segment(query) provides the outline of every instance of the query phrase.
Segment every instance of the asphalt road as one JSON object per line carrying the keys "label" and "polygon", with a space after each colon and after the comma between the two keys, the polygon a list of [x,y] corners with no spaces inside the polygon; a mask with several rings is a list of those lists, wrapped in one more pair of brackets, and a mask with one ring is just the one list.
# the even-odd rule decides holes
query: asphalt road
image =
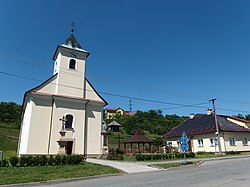
{"label": "asphalt road", "polygon": [[57,187],[64,187],[68,186],[73,187],[135,187],[146,187],[150,186],[159,187],[179,187],[177,186],[185,187],[194,186],[205,187],[233,187],[237,186],[244,187],[250,187],[250,159],[248,156],[247,158],[227,159],[223,160],[205,161],[202,165],[198,166],[189,166],[178,168],[174,168],[163,171],[150,172],[144,173],[130,174],[126,174],[118,176],[114,176],[95,178],[56,184],[42,184],[38,186],[46,187],[50,186]]}

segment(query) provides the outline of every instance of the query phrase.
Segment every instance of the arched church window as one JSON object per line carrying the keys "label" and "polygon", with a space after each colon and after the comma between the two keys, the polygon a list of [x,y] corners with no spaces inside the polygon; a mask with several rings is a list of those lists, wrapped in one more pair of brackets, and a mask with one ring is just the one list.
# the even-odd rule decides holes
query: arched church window
{"label": "arched church window", "polygon": [[69,114],[68,114],[64,117],[66,117],[65,128],[72,128],[73,124],[73,115]]}
{"label": "arched church window", "polygon": [[70,59],[69,64],[69,69],[76,69],[76,60],[74,59]]}

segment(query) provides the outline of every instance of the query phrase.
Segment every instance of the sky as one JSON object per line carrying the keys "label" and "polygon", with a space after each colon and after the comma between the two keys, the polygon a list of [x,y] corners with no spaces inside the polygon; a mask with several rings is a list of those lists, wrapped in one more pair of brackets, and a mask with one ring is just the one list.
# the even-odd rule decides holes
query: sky
{"label": "sky", "polygon": [[53,62],[52,58],[57,46],[65,42],[71,33],[71,22],[75,23],[75,30],[74,35],[84,49],[90,52],[86,65],[86,76],[95,88],[109,104],[105,107],[115,108],[120,107],[126,110],[130,110],[130,99],[132,111],[140,110],[144,111],[161,109],[164,114],[174,114],[187,116],[191,113],[206,113],[207,108],[212,108],[212,104],[209,100],[216,97],[215,105],[217,113],[227,115],[250,114],[250,72],[250,1],[246,0],[237,1],[227,0],[127,0],[50,0],[36,1],[0,0],[0,36],[1,40],[0,61],[0,102],[7,102],[12,101],[22,105],[23,96],[26,91],[40,84],[53,75]]}

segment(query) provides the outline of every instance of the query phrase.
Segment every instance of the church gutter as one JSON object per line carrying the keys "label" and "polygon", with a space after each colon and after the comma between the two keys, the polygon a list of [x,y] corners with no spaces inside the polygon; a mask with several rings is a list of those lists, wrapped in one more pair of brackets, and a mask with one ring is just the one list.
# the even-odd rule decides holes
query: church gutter
{"label": "church gutter", "polygon": [[52,105],[51,114],[50,125],[49,134],[48,149],[47,153],[49,156],[49,152],[51,144],[51,138],[52,124],[54,109],[54,98],[52,94]]}
{"label": "church gutter", "polygon": [[87,133],[88,129],[88,117],[87,112],[88,114],[87,105],[89,103],[89,99],[85,104],[85,119],[84,134],[84,151],[83,149],[84,153],[84,159],[87,159],[87,144],[88,142],[87,143],[88,135],[88,131]]}

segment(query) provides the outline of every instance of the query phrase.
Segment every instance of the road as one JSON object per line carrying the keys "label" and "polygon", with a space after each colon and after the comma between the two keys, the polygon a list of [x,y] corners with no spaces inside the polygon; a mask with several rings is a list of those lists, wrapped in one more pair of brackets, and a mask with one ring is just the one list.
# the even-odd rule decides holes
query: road
{"label": "road", "polygon": [[187,166],[179,168],[174,168],[163,171],[152,172],[148,173],[126,174],[118,176],[103,177],[83,180],[63,183],[55,184],[43,184],[38,186],[46,187],[50,186],[57,187],[64,187],[68,186],[73,187],[137,187],[153,186],[156,187],[174,187],[183,186],[187,187],[191,186],[193,187],[197,186],[202,187],[233,187],[237,186],[244,187],[250,186],[250,158],[249,157],[245,158],[230,159],[209,161],[208,161],[199,166]]}

